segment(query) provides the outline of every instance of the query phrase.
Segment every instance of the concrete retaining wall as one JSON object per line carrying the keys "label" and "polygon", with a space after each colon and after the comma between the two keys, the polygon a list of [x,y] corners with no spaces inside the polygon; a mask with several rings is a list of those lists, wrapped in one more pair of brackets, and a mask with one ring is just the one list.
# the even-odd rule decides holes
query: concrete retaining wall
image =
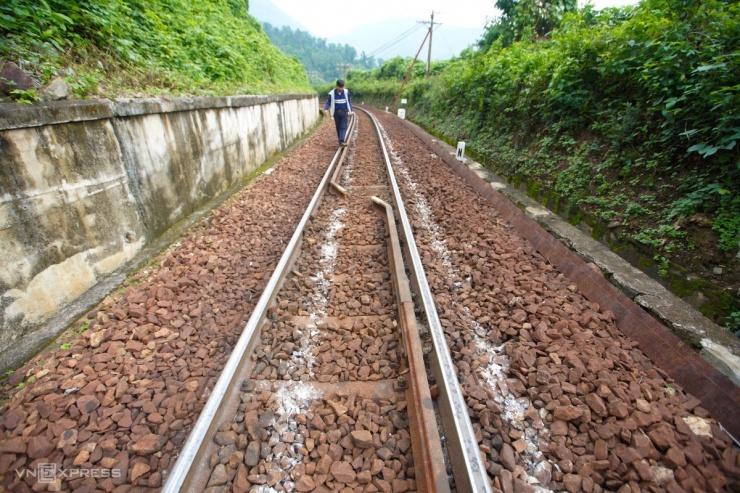
{"label": "concrete retaining wall", "polygon": [[132,258],[167,229],[240,180],[313,127],[319,118],[317,95],[253,96],[220,98],[75,101],[37,105],[0,104],[0,355],[11,349],[15,341],[38,328],[54,314]]}

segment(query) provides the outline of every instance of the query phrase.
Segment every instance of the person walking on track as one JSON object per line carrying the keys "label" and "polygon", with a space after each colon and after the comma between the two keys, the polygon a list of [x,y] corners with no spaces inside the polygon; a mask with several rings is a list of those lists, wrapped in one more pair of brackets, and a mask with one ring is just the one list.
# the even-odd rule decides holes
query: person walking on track
{"label": "person walking on track", "polygon": [[348,90],[344,88],[345,83],[343,79],[338,79],[336,83],[336,88],[329,92],[327,100],[324,109],[324,114],[329,114],[334,118],[340,147],[341,146],[346,146],[346,137],[349,115],[353,112],[350,94]]}

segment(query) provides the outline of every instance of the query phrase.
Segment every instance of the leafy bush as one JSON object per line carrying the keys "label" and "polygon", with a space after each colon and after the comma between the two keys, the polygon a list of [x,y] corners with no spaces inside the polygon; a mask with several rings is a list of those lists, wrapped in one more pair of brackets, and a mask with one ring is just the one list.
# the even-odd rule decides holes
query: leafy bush
{"label": "leafy bush", "polygon": [[256,21],[249,16],[244,2],[233,0],[206,0],[195,2],[180,0],[15,0],[0,4],[0,58],[15,60],[43,82],[56,75],[64,75],[79,95],[94,94],[105,80],[104,90],[116,95],[148,88],[147,93],[156,92],[215,94],[242,92],[277,92],[309,90],[305,72],[297,61],[284,55],[271,44]]}
{"label": "leafy bush", "polygon": [[11,96],[16,102],[26,104],[32,104],[37,101],[41,99],[33,88],[27,90],[11,90],[10,93]]}
{"label": "leafy bush", "polygon": [[479,46],[485,49],[489,48],[494,42],[499,42],[506,46],[523,39],[535,39],[547,36],[553,29],[559,25],[563,15],[567,12],[576,11],[577,4],[576,0],[496,0],[495,5],[501,12],[500,17],[488,23],[483,38],[479,41]]}
{"label": "leafy bush", "polygon": [[[637,6],[598,12],[588,8],[566,16],[549,41],[533,42],[527,39],[504,48],[500,42],[449,65],[425,93],[415,93],[411,101],[416,120],[453,138],[466,137],[469,149],[479,152],[511,175],[537,176],[565,197],[592,206],[599,217],[627,214],[635,239],[664,251],[686,241],[681,235],[664,235],[668,242],[646,241],[645,229],[664,232],[679,218],[691,216],[697,208],[711,217],[711,225],[720,238],[714,247],[731,254],[737,251],[740,238],[740,170],[738,144],[740,136],[740,59],[735,48],[740,45],[740,3],[721,0],[645,0]],[[624,193],[628,199],[617,204],[610,200],[583,202],[591,196],[606,196]],[[519,151],[519,157],[503,161],[501,155]],[[640,197],[650,190],[653,203],[649,204]]]}

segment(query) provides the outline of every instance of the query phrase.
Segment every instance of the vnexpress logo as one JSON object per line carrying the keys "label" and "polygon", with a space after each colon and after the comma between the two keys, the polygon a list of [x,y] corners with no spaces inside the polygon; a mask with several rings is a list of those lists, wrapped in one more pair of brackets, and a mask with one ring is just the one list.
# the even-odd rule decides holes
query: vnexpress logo
{"label": "vnexpress logo", "polygon": [[99,468],[93,469],[75,468],[69,469],[59,468],[56,463],[41,463],[34,469],[24,469],[15,471],[19,478],[35,478],[39,484],[53,484],[58,478],[65,479],[90,478],[119,478],[123,476],[121,469],[107,469]]}

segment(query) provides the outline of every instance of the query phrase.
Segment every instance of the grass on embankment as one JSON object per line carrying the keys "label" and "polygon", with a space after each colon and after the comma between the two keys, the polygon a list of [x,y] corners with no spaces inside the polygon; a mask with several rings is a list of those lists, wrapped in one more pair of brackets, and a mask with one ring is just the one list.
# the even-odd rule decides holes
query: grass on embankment
{"label": "grass on embankment", "polygon": [[[0,3],[0,60],[13,61],[43,85],[59,75],[69,82],[77,98],[253,94],[311,92],[305,71],[296,59],[286,56],[270,43],[258,22],[249,15],[244,0],[109,0],[13,0]],[[13,94],[16,100],[31,102],[38,98],[34,90]]]}

